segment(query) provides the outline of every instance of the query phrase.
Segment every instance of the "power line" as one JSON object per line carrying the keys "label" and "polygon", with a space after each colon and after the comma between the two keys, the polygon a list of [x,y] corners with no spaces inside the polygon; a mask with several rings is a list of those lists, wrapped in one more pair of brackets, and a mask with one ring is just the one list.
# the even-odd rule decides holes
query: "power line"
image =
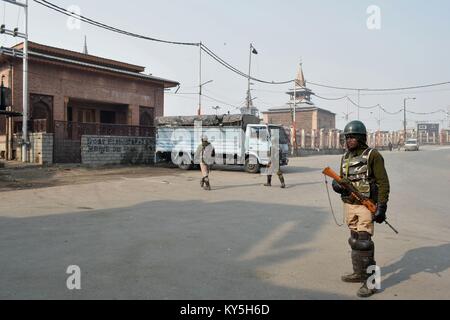
{"label": "power line", "polygon": [[276,85],[287,84],[291,82],[294,82],[294,79],[285,81],[268,81],[249,76],[249,75],[241,71],[230,64],[216,54],[205,45],[202,42],[201,46],[202,50],[211,57],[219,63],[228,69],[241,76],[254,81],[257,82]]}
{"label": "power line", "polygon": [[431,112],[422,113],[420,112],[406,111],[406,112],[417,115],[429,115],[438,113],[442,113],[440,112],[447,114],[447,111],[443,110],[444,109],[441,109]]}
{"label": "power line", "polygon": [[450,84],[450,81],[423,85],[413,86],[408,87],[390,88],[357,88],[343,87],[327,85],[317,83],[309,81],[308,82],[308,83],[316,86],[334,89],[341,90],[362,91],[401,91],[415,89],[425,88],[439,86],[446,85]]}
{"label": "power line", "polygon": [[[235,73],[241,76],[257,82],[268,84],[287,84],[295,81],[294,79],[283,81],[268,81],[252,77],[241,71],[230,64],[216,54],[205,45],[203,43],[193,42],[183,42],[163,40],[126,31],[94,20],[86,17],[69,11],[50,2],[45,0],[32,0],[35,2],[48,8],[71,17],[75,18],[92,25],[117,33],[142,39],[164,43],[177,45],[196,46],[200,46],[202,51],[203,51],[223,66]],[[345,87],[326,85],[309,81],[307,82],[313,85],[339,90],[362,91],[401,91],[415,89],[432,87],[446,85],[450,84],[450,81],[430,84],[406,87],[392,88],[355,88]]]}
{"label": "power line", "polygon": [[381,106],[380,105],[381,110],[387,114],[391,115],[395,115],[401,113],[403,110],[403,108],[396,112],[390,112],[385,109]]}
{"label": "power line", "polygon": [[192,46],[199,46],[200,43],[187,42],[169,41],[141,35],[131,32],[130,32],[117,28],[111,26],[94,20],[78,14],[71,12],[48,1],[44,0],[32,0],[35,2],[48,8],[63,14],[77,19],[92,25],[112,31],[118,33],[130,36],[147,40],[165,43],[170,44]]}
{"label": "power line", "polygon": [[208,99],[212,100],[216,102],[222,103],[229,106],[237,108],[236,106],[227,102],[219,100],[220,99],[216,99],[207,95],[202,95]]}
{"label": "power line", "polygon": [[342,97],[336,98],[328,98],[320,96],[314,93],[314,97],[315,96],[321,99],[326,100],[334,101],[338,100],[347,99],[345,98],[349,99],[349,97],[347,95]]}

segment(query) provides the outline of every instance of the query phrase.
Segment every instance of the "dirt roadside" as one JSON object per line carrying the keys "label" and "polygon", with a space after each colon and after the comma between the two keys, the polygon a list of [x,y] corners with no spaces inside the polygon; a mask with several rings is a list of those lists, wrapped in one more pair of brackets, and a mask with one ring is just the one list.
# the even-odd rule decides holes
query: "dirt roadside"
{"label": "dirt roadside", "polygon": [[167,166],[129,165],[121,165],[92,167],[75,164],[54,165],[46,166],[28,164],[24,164],[17,162],[2,162],[0,166],[0,192],[25,189],[42,188],[65,185],[77,184],[81,184],[119,179],[123,177],[130,178],[136,178],[150,176],[171,176],[180,174],[184,172],[176,168],[172,168]]}

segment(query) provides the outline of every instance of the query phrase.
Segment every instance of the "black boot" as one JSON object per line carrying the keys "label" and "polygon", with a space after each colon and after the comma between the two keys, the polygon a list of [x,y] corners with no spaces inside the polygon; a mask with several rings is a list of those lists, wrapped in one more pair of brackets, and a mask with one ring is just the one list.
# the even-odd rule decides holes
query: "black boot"
{"label": "black boot", "polygon": [[279,179],[281,183],[281,188],[285,188],[285,181],[283,175],[279,175]]}
{"label": "black boot", "polygon": [[207,177],[205,177],[205,181],[204,179],[205,183],[204,190],[209,190],[207,191],[211,190],[210,184],[209,182],[209,178]]}
{"label": "black boot", "polygon": [[203,189],[205,182],[205,177],[203,177],[200,182],[201,189],[202,187]]}
{"label": "black boot", "polygon": [[369,289],[367,285],[367,281],[366,283],[365,281],[361,288],[357,291],[357,296],[360,297],[364,298],[369,297],[376,293],[376,289]]}
{"label": "black boot", "polygon": [[364,276],[361,272],[361,268],[359,266],[359,257],[357,253],[353,248],[355,248],[357,244],[358,238],[358,232],[352,231],[349,240],[348,238],[348,242],[351,248],[352,248],[352,252],[351,257],[353,269],[353,273],[347,274],[342,276],[341,279],[342,281],[350,283],[358,283],[366,281]]}
{"label": "black boot", "polygon": [[263,185],[266,186],[271,186],[272,175],[271,177],[271,175],[267,175],[267,183]]}

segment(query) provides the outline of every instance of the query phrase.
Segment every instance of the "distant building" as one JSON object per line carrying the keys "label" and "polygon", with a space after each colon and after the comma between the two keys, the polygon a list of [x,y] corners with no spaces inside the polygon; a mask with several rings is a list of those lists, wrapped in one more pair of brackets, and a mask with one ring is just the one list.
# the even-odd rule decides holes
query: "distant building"
{"label": "distant building", "polygon": [[284,106],[271,108],[266,111],[262,112],[264,122],[290,127],[293,125],[294,103],[296,108],[295,117],[295,126],[297,130],[303,130],[307,131],[325,129],[334,129],[336,125],[336,114],[330,111],[317,107],[311,100],[311,96],[315,94],[310,89],[306,87],[306,82],[303,73],[302,66],[300,65],[296,79],[296,84],[295,88],[289,89],[286,93],[290,96],[289,100]]}
{"label": "distant building", "polygon": [[418,123],[417,126],[417,132],[419,136],[422,135],[426,135],[426,134],[430,135],[430,136],[434,134],[437,136],[439,133],[439,124],[437,123]]}

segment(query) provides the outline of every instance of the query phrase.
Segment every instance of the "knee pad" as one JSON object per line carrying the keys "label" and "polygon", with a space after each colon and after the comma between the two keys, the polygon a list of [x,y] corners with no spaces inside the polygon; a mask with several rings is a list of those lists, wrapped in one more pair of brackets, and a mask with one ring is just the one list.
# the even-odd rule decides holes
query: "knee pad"
{"label": "knee pad", "polygon": [[353,250],[364,251],[373,251],[374,249],[374,244],[372,240],[371,239],[371,235],[367,232],[358,232],[358,238],[353,244],[352,248]]}
{"label": "knee pad", "polygon": [[349,236],[348,242],[351,248],[353,249],[354,246],[358,238],[358,233],[354,231],[351,231],[350,238]]}

